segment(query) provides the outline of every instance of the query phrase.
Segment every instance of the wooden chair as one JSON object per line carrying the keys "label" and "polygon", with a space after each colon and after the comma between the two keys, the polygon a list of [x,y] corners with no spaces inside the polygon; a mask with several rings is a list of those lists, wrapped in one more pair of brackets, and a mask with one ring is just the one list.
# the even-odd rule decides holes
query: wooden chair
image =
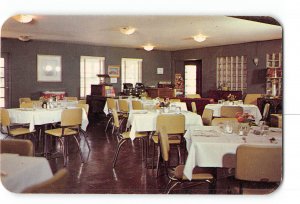
{"label": "wooden chair", "polygon": [[132,109],[135,110],[143,110],[143,105],[141,101],[133,100],[132,101]]}
{"label": "wooden chair", "polygon": [[[183,158],[185,158],[185,141],[183,137],[183,136],[185,132],[185,116],[180,114],[176,114],[166,115],[162,114],[157,116],[156,125],[156,132],[158,132],[163,125],[166,129],[167,134],[171,137],[170,138],[169,143],[177,148],[178,156],[178,163],[182,163],[183,161],[181,154],[181,146],[184,150],[184,154]],[[156,173],[156,177],[158,177],[160,161],[161,151],[160,153],[159,140],[158,135],[154,135],[152,136],[153,146],[153,152],[152,168],[153,170],[154,166],[155,148],[157,147],[157,158],[156,169],[157,167]]]}
{"label": "wooden chair", "polygon": [[68,170],[65,168],[58,170],[54,175],[53,177],[45,181],[38,184],[33,185],[23,190],[22,193],[62,193],[57,190],[62,189],[63,189],[65,184],[63,180],[67,177],[68,173]]}
{"label": "wooden chair", "polygon": [[186,98],[201,98],[201,95],[199,94],[188,94],[187,93]]}
{"label": "wooden chair", "polygon": [[79,151],[82,163],[84,163],[84,162],[79,142],[77,138],[79,136],[80,126],[82,122],[82,110],[81,108],[78,108],[74,109],[67,109],[62,112],[61,117],[61,127],[59,128],[47,130],[45,131],[45,135],[53,137],[57,139],[61,145],[64,161],[64,166],[68,165],[67,164],[68,152],[68,138],[70,137],[74,138],[77,144]]}
{"label": "wooden chair", "polygon": [[213,116],[213,110],[209,109],[204,109],[202,116],[203,125],[208,126],[210,126],[212,122]]}
{"label": "wooden chair", "polygon": [[5,140],[0,140],[0,147],[1,153],[7,153],[18,154],[21,156],[34,156],[34,150],[33,143],[29,140],[20,139],[16,139],[10,140],[12,139],[7,139]]}
{"label": "wooden chair", "polygon": [[238,112],[243,113],[243,108],[239,106],[222,106],[220,112],[220,116],[223,117],[232,118],[236,117],[236,113]]}
{"label": "wooden chair", "polygon": [[[117,148],[113,159],[113,167],[114,169],[118,158],[119,153],[121,148],[126,141],[130,141],[131,140],[130,136],[130,132],[120,132],[120,126],[119,117],[117,112],[114,108],[112,111],[113,117],[114,118],[113,121],[116,131],[118,142]],[[145,140],[147,137],[148,136],[146,132],[137,132],[139,133],[135,133],[135,138],[141,140],[142,142],[142,160],[144,160],[144,145],[146,141]]]}
{"label": "wooden chair", "polygon": [[[239,193],[241,194],[249,192],[252,190],[252,193],[257,194],[263,194],[270,193],[275,190],[278,186],[282,179],[282,147],[277,147],[258,145],[241,145],[237,148],[236,155],[236,163],[235,178],[240,182],[239,189]],[[267,184],[275,184],[269,188]],[[264,184],[262,188],[257,186]],[[246,187],[245,184],[249,184]]]}
{"label": "wooden chair", "polygon": [[257,105],[257,98],[260,98],[261,96],[261,94],[247,94],[244,100],[244,104],[248,104]]}
{"label": "wooden chair", "polygon": [[169,139],[166,128],[165,127],[161,127],[158,134],[159,136],[160,147],[162,154],[162,158],[164,162],[165,171],[167,176],[169,180],[169,182],[166,187],[166,193],[170,193],[178,184],[189,183],[194,184],[193,187],[196,184],[201,184],[205,182],[209,183],[209,193],[214,193],[215,191],[215,180],[213,175],[209,172],[203,171],[203,168],[200,173],[193,172],[192,179],[191,181],[186,178],[183,173],[184,167],[184,165],[178,165],[175,169],[173,174],[172,176],[169,172],[169,168],[170,154],[169,155],[170,148]]}
{"label": "wooden chair", "polygon": [[[7,131],[7,136],[12,137],[23,137],[24,140],[28,134],[29,135],[30,135],[32,140],[35,141],[35,134],[34,136],[35,131],[30,131],[29,128],[23,127],[13,127],[10,120],[9,113],[7,110],[8,109],[3,108],[1,112],[1,123],[2,127],[4,127]],[[14,126],[16,125],[15,123]]]}

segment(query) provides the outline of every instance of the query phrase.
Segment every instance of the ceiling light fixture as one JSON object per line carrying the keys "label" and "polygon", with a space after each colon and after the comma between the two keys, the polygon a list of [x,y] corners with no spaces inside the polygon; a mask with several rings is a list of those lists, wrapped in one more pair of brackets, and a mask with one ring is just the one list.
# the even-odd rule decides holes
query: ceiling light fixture
{"label": "ceiling light fixture", "polygon": [[154,49],[154,46],[150,45],[145,45],[144,48],[146,51],[150,51]]}
{"label": "ceiling light fixture", "polygon": [[33,20],[33,16],[31,15],[17,15],[12,17],[17,21],[21,23],[29,23]]}
{"label": "ceiling light fixture", "polygon": [[17,38],[21,41],[26,42],[30,41],[30,37],[25,35],[24,36],[20,36]]}
{"label": "ceiling light fixture", "polygon": [[202,42],[206,40],[206,36],[204,36],[200,34],[198,35],[193,37],[194,40],[198,42]]}
{"label": "ceiling light fixture", "polygon": [[129,35],[133,34],[136,30],[135,28],[128,26],[124,27],[122,27],[120,28],[120,32],[124,34]]}

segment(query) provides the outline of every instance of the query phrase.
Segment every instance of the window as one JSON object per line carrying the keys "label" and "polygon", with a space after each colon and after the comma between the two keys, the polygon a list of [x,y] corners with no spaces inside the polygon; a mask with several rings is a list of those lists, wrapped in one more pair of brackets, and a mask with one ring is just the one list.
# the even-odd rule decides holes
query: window
{"label": "window", "polygon": [[[136,85],[134,84],[138,82],[142,83],[142,59],[123,58],[122,59],[122,63],[121,70],[122,74],[121,79],[122,84],[125,83],[132,83],[134,87]],[[123,87],[122,85],[122,89],[123,91]]]}
{"label": "window", "polygon": [[105,70],[104,65],[105,58],[103,57],[95,57],[85,56],[81,56],[80,63],[80,97],[83,98],[91,94],[91,85],[94,84],[99,84],[99,79],[98,74],[105,74]]}
{"label": "window", "polygon": [[0,107],[5,107],[5,62],[4,58],[0,58]]}
{"label": "window", "polygon": [[190,94],[196,94],[196,76],[197,66],[195,65],[185,65],[185,95]]}
{"label": "window", "polygon": [[217,77],[216,84],[218,88],[225,88],[228,90],[237,90],[244,91],[247,87],[247,58],[244,56],[238,56],[234,57],[233,56],[229,57],[217,57]]}

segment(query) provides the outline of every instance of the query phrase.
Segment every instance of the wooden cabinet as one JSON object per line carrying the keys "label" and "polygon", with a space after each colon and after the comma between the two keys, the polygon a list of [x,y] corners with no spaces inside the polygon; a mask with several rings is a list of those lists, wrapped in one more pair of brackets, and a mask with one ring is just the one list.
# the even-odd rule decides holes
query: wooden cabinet
{"label": "wooden cabinet", "polygon": [[150,97],[154,98],[158,97],[163,98],[168,97],[170,98],[175,97],[175,93],[173,88],[146,88],[146,91]]}
{"label": "wooden cabinet", "polygon": [[108,97],[115,97],[115,93],[114,89],[112,85],[102,84],[98,84],[100,85],[91,85],[91,95],[105,96]]}

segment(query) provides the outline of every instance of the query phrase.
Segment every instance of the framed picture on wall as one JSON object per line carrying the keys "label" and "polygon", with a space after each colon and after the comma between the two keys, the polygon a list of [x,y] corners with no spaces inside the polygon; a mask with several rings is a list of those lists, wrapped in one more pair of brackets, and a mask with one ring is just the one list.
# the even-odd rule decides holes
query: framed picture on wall
{"label": "framed picture on wall", "polygon": [[61,82],[62,80],[62,73],[61,60],[61,56],[55,55],[37,55],[37,81],[40,82]]}
{"label": "framed picture on wall", "polygon": [[109,65],[108,68],[108,75],[112,78],[116,78],[120,77],[120,65]]}

